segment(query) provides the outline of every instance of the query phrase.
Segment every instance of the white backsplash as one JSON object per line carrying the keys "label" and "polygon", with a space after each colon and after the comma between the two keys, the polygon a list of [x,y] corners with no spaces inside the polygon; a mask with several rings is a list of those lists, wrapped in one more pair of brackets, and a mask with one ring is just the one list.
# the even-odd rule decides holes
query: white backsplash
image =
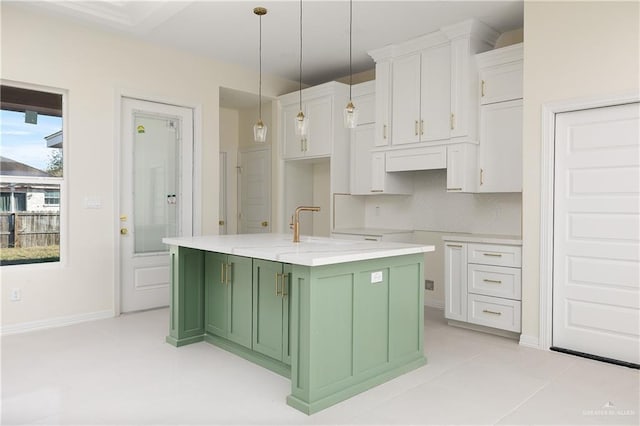
{"label": "white backsplash", "polygon": [[365,226],[373,228],[396,228],[444,232],[461,232],[508,235],[521,235],[522,193],[472,194],[446,192],[446,170],[424,171],[414,172],[414,194],[409,196],[393,196],[387,195],[366,197],[365,212]]}

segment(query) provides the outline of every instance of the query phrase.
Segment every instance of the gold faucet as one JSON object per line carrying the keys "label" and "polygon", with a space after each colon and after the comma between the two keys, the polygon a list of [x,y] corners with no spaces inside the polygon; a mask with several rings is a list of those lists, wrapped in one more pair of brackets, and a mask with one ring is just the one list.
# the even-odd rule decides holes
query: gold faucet
{"label": "gold faucet", "polygon": [[296,243],[300,242],[300,227],[299,216],[300,212],[305,211],[317,212],[320,211],[320,207],[310,206],[298,206],[295,211],[292,222],[293,232],[293,242]]}

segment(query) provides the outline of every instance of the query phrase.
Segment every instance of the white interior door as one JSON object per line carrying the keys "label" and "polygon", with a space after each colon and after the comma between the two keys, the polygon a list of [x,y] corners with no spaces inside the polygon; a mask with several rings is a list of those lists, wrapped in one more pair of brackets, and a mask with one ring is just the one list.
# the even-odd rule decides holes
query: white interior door
{"label": "white interior door", "polygon": [[240,153],[240,166],[239,170],[240,210],[239,208],[240,222],[239,233],[266,233],[271,231],[271,150],[266,148],[265,150],[245,151]]}
{"label": "white interior door", "polygon": [[120,255],[121,311],[127,312],[169,305],[169,260],[168,247],[161,242],[163,237],[192,236],[192,212],[193,124],[192,109],[131,99],[123,98],[122,102],[120,212]]}
{"label": "white interior door", "polygon": [[561,348],[640,365],[640,125],[640,103],[556,114],[555,150],[553,312],[553,347]]}

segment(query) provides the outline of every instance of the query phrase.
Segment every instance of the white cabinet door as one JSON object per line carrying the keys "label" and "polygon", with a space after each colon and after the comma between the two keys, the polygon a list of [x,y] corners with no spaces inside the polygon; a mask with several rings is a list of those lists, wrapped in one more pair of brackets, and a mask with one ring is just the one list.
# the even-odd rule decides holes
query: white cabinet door
{"label": "white cabinet door", "polygon": [[304,157],[304,141],[296,134],[295,127],[295,123],[296,117],[299,111],[299,104],[291,104],[282,107],[282,114],[281,118],[283,137],[283,157],[286,159],[295,159]]}
{"label": "white cabinet door", "polygon": [[385,178],[386,174],[385,167],[385,152],[376,152],[371,154],[371,173],[370,192],[375,193],[379,193],[384,192],[385,186]]}
{"label": "white cabinet door", "polygon": [[360,126],[375,123],[376,117],[376,98],[375,93],[369,93],[365,95],[353,96],[353,101],[355,106],[358,111],[358,120],[357,125]]}
{"label": "white cabinet door", "polygon": [[449,319],[461,321],[467,321],[467,268],[466,245],[462,243],[445,242],[444,246],[445,254],[445,317]]}
{"label": "white cabinet door", "polygon": [[522,192],[522,119],[523,115],[522,100],[506,102],[481,106],[481,130],[478,160],[480,172],[479,192]]}
{"label": "white cabinet door", "polygon": [[447,192],[475,192],[477,189],[477,158],[477,145],[468,143],[463,143],[459,144],[447,145]]}
{"label": "white cabinet door", "polygon": [[416,54],[394,60],[393,64],[392,81],[392,120],[393,124],[392,131],[392,144],[397,145],[418,142],[420,141],[419,131],[420,117],[420,74],[421,54]]}
{"label": "white cabinet door", "polygon": [[[472,106],[477,109],[475,90],[475,83],[471,84],[470,55],[470,41],[468,37],[451,41],[451,105],[450,128],[450,135],[452,138],[457,137],[470,136],[471,140],[475,135],[475,128],[476,122],[474,118],[470,113]],[[478,81],[476,77],[473,81]]]}
{"label": "white cabinet door", "polygon": [[306,116],[309,121],[309,129],[306,146],[305,157],[329,156],[331,153],[331,149],[333,134],[333,113],[332,106],[333,100],[331,96],[326,96],[314,99],[306,101]]}
{"label": "white cabinet door", "polygon": [[431,48],[422,53],[420,86],[421,90],[419,134],[420,141],[429,141],[444,140],[450,137],[451,74],[450,46],[447,44],[442,46]]}
{"label": "white cabinet door", "polygon": [[517,61],[486,68],[480,71],[480,86],[481,96],[480,100],[482,105],[523,98],[523,65],[522,61]]}
{"label": "white cabinet door", "polygon": [[372,123],[367,125],[359,126],[351,131],[351,168],[350,172],[351,190],[351,195],[358,195],[369,194],[371,191],[372,166],[371,149],[373,146],[374,133],[375,129]]}
{"label": "white cabinet door", "polygon": [[388,61],[376,63],[375,72],[375,103],[376,107],[375,126],[375,146],[385,146],[389,145],[391,134],[391,61]]}

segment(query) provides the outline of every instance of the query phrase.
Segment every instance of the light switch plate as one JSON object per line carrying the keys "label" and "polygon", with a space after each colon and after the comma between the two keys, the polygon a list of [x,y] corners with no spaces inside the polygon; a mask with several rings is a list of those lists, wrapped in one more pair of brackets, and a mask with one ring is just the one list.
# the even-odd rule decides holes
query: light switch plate
{"label": "light switch plate", "polygon": [[383,272],[381,271],[371,272],[371,283],[378,283],[383,281]]}

